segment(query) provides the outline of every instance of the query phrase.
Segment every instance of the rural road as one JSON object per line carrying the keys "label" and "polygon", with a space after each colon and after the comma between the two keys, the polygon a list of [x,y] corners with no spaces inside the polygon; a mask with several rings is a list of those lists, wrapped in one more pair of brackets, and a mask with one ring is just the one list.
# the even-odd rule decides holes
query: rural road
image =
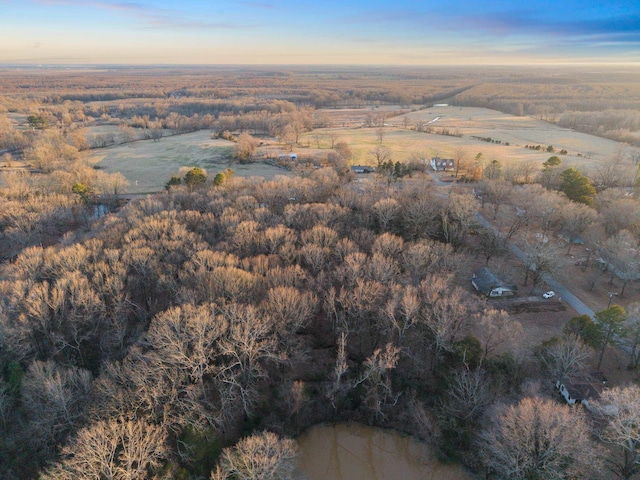
{"label": "rural road", "polygon": [[[593,318],[595,313],[568,289],[551,276],[545,275],[544,280],[551,288],[555,292],[558,297],[564,301],[576,311],[580,315],[586,314]],[[484,216],[477,212],[476,215],[480,224],[483,226],[492,230],[501,237],[503,236]],[[510,252],[524,262],[526,255],[520,248],[508,242],[507,247]]]}
{"label": "rural road", "polygon": [[[544,280],[556,294],[580,315],[586,314],[594,319],[594,312],[567,288],[552,277],[548,275],[543,278]],[[497,230],[495,226],[484,217],[481,213],[477,212],[476,215],[478,220],[481,225],[492,230],[501,237],[503,237],[502,233]],[[524,262],[526,255],[520,248],[508,242],[508,247],[509,251]],[[452,184],[440,180],[434,172],[428,171],[437,186],[451,186]]]}

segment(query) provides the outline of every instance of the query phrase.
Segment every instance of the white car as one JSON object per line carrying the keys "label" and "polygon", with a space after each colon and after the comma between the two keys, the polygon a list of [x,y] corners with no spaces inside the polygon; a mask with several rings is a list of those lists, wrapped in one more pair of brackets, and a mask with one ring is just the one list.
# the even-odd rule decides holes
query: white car
{"label": "white car", "polygon": [[555,296],[555,292],[553,291],[549,291],[543,294],[543,298],[548,299],[549,299]]}

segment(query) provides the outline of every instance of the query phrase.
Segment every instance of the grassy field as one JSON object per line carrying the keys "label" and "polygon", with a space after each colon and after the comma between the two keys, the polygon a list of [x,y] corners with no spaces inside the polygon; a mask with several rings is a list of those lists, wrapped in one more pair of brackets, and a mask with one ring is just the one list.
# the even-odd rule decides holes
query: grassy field
{"label": "grassy field", "polygon": [[[433,107],[387,118],[382,145],[391,149],[393,161],[405,161],[417,154],[424,158],[435,156],[454,157],[457,150],[462,148],[469,161],[481,152],[486,164],[495,158],[507,167],[511,162],[530,161],[541,165],[552,153],[527,149],[525,145],[553,146],[556,152],[565,148],[569,153],[561,157],[565,166],[575,166],[586,172],[611,159],[624,144],[563,128],[529,117],[520,117],[482,108],[460,107]],[[240,176],[259,176],[269,178],[279,174],[287,174],[285,170],[261,163],[242,165],[229,162],[233,142],[211,138],[208,130],[193,133],[163,138],[158,142],[140,141],[93,151],[89,154],[91,162],[108,172],[121,172],[130,182],[129,193],[144,193],[162,190],[167,180],[183,166],[200,166],[211,175],[230,167]],[[352,164],[373,164],[372,150],[379,144],[375,128],[354,126],[376,108],[333,110],[332,121],[333,125],[342,123],[346,126],[318,129],[303,135],[294,151],[302,155],[324,154],[328,152],[332,135],[349,144],[353,153]],[[403,127],[428,124],[437,132],[443,129],[460,133],[461,137],[421,132]],[[112,125],[93,128],[92,133],[106,133],[115,129]],[[499,140],[502,144],[490,143],[472,138],[474,136]],[[273,145],[274,149],[281,151],[281,145]],[[401,109],[396,107],[387,113]]]}
{"label": "grassy field", "polygon": [[157,142],[150,140],[130,143],[89,152],[89,161],[109,173],[120,172],[129,180],[131,186],[126,190],[130,193],[150,193],[162,190],[168,179],[184,166],[197,166],[205,169],[210,176],[231,167],[238,176],[259,176],[267,178],[288,173],[280,168],[261,163],[242,165],[230,162],[230,154],[233,143],[225,140],[211,139],[209,131],[200,131],[193,133],[163,138]]}
{"label": "grassy field", "polygon": [[[463,148],[468,158],[473,158],[481,152],[486,162],[496,159],[505,165],[515,161],[529,160],[542,164],[552,153],[527,149],[525,145],[553,146],[556,152],[565,148],[569,153],[562,157],[564,165],[572,165],[587,171],[613,156],[625,144],[559,127],[549,123],[529,117],[519,117],[484,108],[458,107],[449,106],[424,109],[396,116],[385,121],[388,125],[382,144],[392,150],[394,160],[405,161],[414,153],[428,158],[432,156],[453,157],[457,148]],[[353,164],[371,164],[373,159],[370,153],[378,143],[376,128],[355,128],[333,127],[314,131],[303,139],[312,147],[316,147],[316,136],[320,137],[321,146],[328,147],[330,134],[339,135],[339,141],[346,141],[353,150]],[[444,129],[462,134],[461,138],[433,133],[425,133],[403,128],[405,122],[410,126],[429,124],[436,133]],[[357,112],[359,117],[366,116],[367,110],[345,112],[345,118],[350,114],[354,120]],[[471,137],[485,137],[500,140],[501,144],[489,143]]]}

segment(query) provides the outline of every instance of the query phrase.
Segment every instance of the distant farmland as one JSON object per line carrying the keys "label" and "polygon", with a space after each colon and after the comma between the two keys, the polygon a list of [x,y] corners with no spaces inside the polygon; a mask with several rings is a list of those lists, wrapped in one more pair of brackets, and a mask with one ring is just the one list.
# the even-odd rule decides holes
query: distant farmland
{"label": "distant farmland", "polygon": [[[485,163],[495,159],[508,166],[511,162],[530,161],[541,165],[548,158],[565,148],[568,153],[561,156],[564,164],[574,166],[587,172],[608,161],[622,149],[631,149],[622,143],[574,131],[526,116],[515,116],[484,108],[448,106],[420,110],[386,118],[382,144],[390,150],[394,161],[405,161],[416,155],[427,158],[432,156],[453,157],[458,149],[463,149],[468,160],[482,152]],[[240,176],[258,176],[268,178],[289,172],[283,169],[262,163],[243,165],[232,162],[230,158],[233,142],[211,138],[208,129],[197,132],[163,138],[157,142],[146,140],[95,150],[90,153],[90,162],[110,173],[121,172],[130,182],[129,193],[149,193],[162,190],[167,180],[183,166],[200,166],[211,175],[230,167]],[[317,129],[303,135],[296,150],[302,155],[323,155],[328,154],[331,136],[348,143],[353,153],[352,164],[370,164],[374,161],[371,152],[379,143],[375,127],[364,127],[361,121],[371,112],[379,113],[379,109],[330,110],[330,123],[352,125]],[[526,145],[541,145],[541,150],[529,150]],[[430,129],[431,133],[416,131],[417,126]],[[553,146],[555,153],[545,151],[549,145]],[[387,108],[385,114],[392,114],[394,108]],[[442,135],[443,131],[462,136]],[[479,138],[491,139],[497,143],[484,141]]]}
{"label": "distant farmland", "polygon": [[[566,148],[568,154],[561,157],[564,163],[573,165],[586,171],[609,159],[621,148],[627,148],[625,144],[564,128],[526,116],[516,116],[484,108],[448,106],[419,110],[385,119],[385,132],[382,143],[392,151],[394,160],[406,161],[411,155],[452,157],[457,148],[464,148],[468,157],[473,158],[478,153],[482,153],[485,161],[497,160],[504,164],[514,161],[534,161],[542,164],[548,157]],[[328,138],[332,135],[349,144],[354,154],[353,163],[372,163],[371,151],[378,143],[375,127],[346,128],[341,126],[317,130],[306,136],[304,141],[315,147],[317,137]],[[540,145],[545,149],[550,145],[554,146],[555,153],[549,153],[545,150],[534,150],[523,148],[527,145]],[[359,116],[355,110],[349,110],[352,123],[357,117],[364,118],[370,109],[361,109]],[[416,125],[430,127],[432,133],[425,133],[415,130]],[[463,135],[459,137],[440,134],[443,130]],[[490,143],[473,137],[490,138],[501,143]],[[339,117],[334,111],[332,116]]]}

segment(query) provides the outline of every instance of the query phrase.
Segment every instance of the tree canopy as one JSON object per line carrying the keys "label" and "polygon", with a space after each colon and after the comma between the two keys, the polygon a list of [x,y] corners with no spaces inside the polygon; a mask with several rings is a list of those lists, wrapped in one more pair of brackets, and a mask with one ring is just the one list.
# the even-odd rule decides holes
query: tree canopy
{"label": "tree canopy", "polygon": [[587,177],[574,168],[570,168],[563,171],[561,175],[561,179],[560,190],[571,200],[579,203],[583,203],[589,205],[593,202],[596,194],[596,190],[592,185],[588,177]]}

